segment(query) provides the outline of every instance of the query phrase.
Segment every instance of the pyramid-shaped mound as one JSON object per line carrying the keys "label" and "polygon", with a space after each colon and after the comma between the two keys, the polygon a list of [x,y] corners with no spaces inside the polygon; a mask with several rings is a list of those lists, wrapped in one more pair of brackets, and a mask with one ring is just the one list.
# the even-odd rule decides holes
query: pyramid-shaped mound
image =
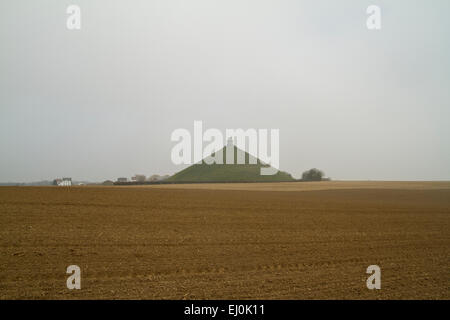
{"label": "pyramid-shaped mound", "polygon": [[[289,174],[285,172],[279,171],[275,174],[271,175],[261,175],[261,168],[269,168],[270,166],[255,158],[247,152],[239,149],[235,146],[230,147],[234,148],[234,159],[233,164],[227,164],[227,150],[230,146],[229,146],[227,146],[216,152],[223,152],[223,164],[215,164],[217,163],[207,164],[208,157],[197,163],[175,174],[166,180],[168,182],[182,182],[186,183],[207,182],[281,182],[294,181],[295,179]],[[244,164],[237,164],[238,152],[242,152],[245,156],[245,160]],[[212,153],[211,157],[215,155]]]}

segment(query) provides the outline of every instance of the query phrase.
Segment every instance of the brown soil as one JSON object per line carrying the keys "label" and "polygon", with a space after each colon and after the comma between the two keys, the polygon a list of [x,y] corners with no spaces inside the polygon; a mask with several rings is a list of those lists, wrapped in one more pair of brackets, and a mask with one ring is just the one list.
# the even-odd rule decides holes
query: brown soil
{"label": "brown soil", "polygon": [[[450,191],[447,184],[429,184],[418,188],[379,186],[362,187],[348,182],[345,187],[327,190],[295,191],[274,191],[286,184],[262,186],[260,191],[240,190],[212,190],[200,185],[201,190],[191,187],[0,187],[0,299],[89,299],[93,298],[146,299],[353,299],[450,299]],[[367,290],[365,268],[374,264],[381,266],[382,290]],[[66,267],[74,263],[81,267],[81,290],[67,290],[66,285]]]}

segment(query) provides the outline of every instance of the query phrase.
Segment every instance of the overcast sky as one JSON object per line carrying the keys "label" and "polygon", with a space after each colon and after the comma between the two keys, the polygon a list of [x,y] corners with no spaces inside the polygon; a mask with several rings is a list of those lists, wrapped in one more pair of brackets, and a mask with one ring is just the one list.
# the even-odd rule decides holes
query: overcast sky
{"label": "overcast sky", "polygon": [[[172,130],[186,128],[192,132],[194,120],[202,120],[205,128],[274,128],[280,130],[280,168],[298,177],[307,169],[317,166],[333,179],[414,180],[450,180],[450,1],[307,0],[137,0],[129,1],[95,0],[1,0],[0,9],[0,181],[32,181],[67,176],[77,180],[99,181],[137,174],[172,174],[182,168],[172,164],[170,154],[175,143],[170,140]],[[381,6],[382,30],[372,32],[366,28],[366,8],[372,4]],[[66,7],[75,3],[81,7],[81,30],[66,29]]]}

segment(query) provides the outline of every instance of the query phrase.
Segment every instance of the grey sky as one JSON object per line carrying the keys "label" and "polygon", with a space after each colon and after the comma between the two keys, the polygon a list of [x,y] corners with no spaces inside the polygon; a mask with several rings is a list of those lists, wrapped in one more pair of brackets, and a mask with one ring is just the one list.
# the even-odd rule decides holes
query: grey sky
{"label": "grey sky", "polygon": [[[136,174],[171,174],[181,169],[171,163],[170,152],[175,143],[170,141],[170,133],[177,128],[193,129],[193,120],[202,120],[205,128],[280,128],[280,167],[298,177],[307,169],[317,166],[334,179],[450,180],[450,25],[449,21],[450,1],[443,1],[287,0],[167,0],[153,1],[71,0],[2,0],[0,7],[0,181],[31,181],[65,176],[96,181]],[[366,9],[372,3],[382,8],[382,31],[369,31],[366,27]],[[71,4],[79,4],[82,14],[82,28],[78,31],[66,30],[66,7]]]}

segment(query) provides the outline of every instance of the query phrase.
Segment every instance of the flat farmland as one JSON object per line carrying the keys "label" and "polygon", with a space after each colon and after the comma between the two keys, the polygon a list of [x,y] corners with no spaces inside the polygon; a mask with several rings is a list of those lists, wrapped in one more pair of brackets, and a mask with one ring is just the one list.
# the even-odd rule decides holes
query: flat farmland
{"label": "flat farmland", "polygon": [[[0,299],[309,299],[450,299],[450,184],[446,182],[399,183],[377,182],[312,183],[181,185],[138,187],[0,187]],[[81,290],[68,290],[66,286],[66,267],[73,264],[81,267]],[[366,267],[376,264],[381,268],[381,290],[368,290],[366,286]]]}

